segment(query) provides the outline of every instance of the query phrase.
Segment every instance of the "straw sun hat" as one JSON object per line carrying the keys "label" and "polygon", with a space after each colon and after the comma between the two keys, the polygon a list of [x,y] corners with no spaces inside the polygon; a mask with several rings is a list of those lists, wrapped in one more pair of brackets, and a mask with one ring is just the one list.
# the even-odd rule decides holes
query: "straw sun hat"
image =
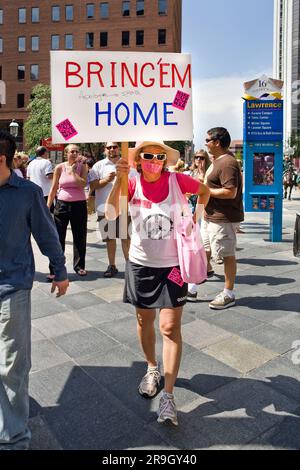
{"label": "straw sun hat", "polygon": [[167,165],[175,165],[180,155],[179,151],[168,146],[161,142],[143,141],[145,142],[138,142],[134,148],[129,148],[128,151],[128,164],[132,167],[136,167],[136,161],[138,156],[143,148],[147,146],[160,146],[164,154],[165,152],[167,156]]}

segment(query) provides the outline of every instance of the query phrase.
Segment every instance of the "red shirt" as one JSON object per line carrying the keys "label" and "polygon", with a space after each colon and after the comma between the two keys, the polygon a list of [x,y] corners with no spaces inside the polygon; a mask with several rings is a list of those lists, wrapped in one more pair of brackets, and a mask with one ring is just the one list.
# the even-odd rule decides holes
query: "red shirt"
{"label": "red shirt", "polygon": [[[141,184],[144,196],[152,202],[157,203],[161,202],[167,198],[169,189],[168,180],[170,176],[169,172],[164,171],[158,181],[152,183],[146,182],[144,178],[145,177],[141,176]],[[183,194],[189,193],[192,194],[198,194],[200,186],[199,180],[197,180],[187,175],[179,173],[176,173],[177,181],[181,190]],[[136,178],[134,177],[128,180],[128,197],[129,201],[131,200],[135,191],[136,185]]]}

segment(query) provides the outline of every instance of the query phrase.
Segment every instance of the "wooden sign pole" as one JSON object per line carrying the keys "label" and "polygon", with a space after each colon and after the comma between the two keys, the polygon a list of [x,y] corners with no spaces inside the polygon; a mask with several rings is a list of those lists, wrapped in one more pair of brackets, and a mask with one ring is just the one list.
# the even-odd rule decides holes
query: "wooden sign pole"
{"label": "wooden sign pole", "polygon": [[[126,239],[128,238],[127,234],[128,230],[128,174],[123,174],[121,182],[120,209],[120,239]],[[128,142],[121,142],[121,155],[123,160],[128,161],[128,146],[129,148]]]}

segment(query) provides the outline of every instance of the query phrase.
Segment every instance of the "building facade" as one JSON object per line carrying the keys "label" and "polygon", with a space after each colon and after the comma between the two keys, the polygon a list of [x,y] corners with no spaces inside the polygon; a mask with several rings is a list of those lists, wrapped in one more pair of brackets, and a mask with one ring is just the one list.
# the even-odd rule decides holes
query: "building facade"
{"label": "building facade", "polygon": [[300,33],[300,0],[274,0],[274,40],[273,69],[274,77],[284,81],[284,94],[285,106],[284,129],[285,141],[288,140],[293,132],[299,133],[300,129]]}
{"label": "building facade", "polygon": [[37,83],[50,84],[50,50],[69,50],[126,51],[181,52],[182,0],[108,0],[104,1],[66,0],[41,1],[25,0],[2,0],[0,4],[0,78],[6,85],[6,102],[0,107],[0,128],[8,129],[12,118],[19,124],[19,140],[21,144],[23,124],[28,114],[26,108],[30,99],[32,89]]}

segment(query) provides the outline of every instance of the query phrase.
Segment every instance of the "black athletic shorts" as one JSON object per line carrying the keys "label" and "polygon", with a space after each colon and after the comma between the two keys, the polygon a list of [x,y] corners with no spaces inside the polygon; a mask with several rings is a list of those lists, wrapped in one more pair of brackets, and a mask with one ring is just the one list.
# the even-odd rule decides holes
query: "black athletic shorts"
{"label": "black athletic shorts", "polygon": [[126,266],[124,295],[123,300],[126,303],[130,303],[136,307],[148,309],[157,308],[171,308],[183,306],[186,302],[188,289],[188,285],[182,281],[180,274],[179,266],[160,268],[143,266],[127,260]]}

